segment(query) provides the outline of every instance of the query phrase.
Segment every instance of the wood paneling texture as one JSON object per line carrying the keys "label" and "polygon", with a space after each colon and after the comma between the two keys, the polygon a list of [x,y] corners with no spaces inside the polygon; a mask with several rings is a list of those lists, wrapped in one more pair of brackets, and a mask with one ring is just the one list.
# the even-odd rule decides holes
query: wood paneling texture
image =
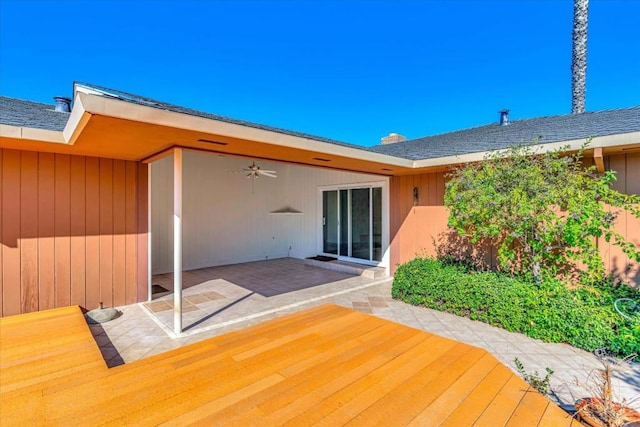
{"label": "wood paneling texture", "polygon": [[99,253],[100,301],[107,306],[112,306],[113,302],[113,291],[112,287],[113,281],[113,185],[113,160],[110,159],[100,158],[99,185],[100,192],[99,201]]}
{"label": "wood paneling texture", "polygon": [[[406,263],[418,255],[434,255],[436,250],[434,243],[443,244],[447,239],[447,225],[448,211],[444,206],[445,172],[393,177],[390,186],[391,220],[391,259],[390,263],[392,274],[398,264]],[[640,194],[640,153],[632,153],[605,157],[605,169],[617,171],[617,179],[613,185],[614,189],[627,194]],[[626,255],[617,247],[599,238],[598,244],[607,270],[620,278],[637,286],[640,285],[640,266],[630,263]],[[625,212],[621,212],[616,224],[616,230],[640,248],[640,221]],[[487,246],[480,254],[487,264],[496,265],[496,250]],[[418,188],[419,202],[414,206],[414,188]],[[460,246],[463,252],[471,249]]]}
{"label": "wood paneling texture", "polygon": [[[21,181],[20,185],[21,197],[20,202],[21,214],[20,235],[34,236],[38,234],[38,194],[30,189],[37,188],[38,182],[38,154],[33,152],[23,152],[21,156]],[[21,312],[28,312],[37,311],[39,306],[38,277],[38,240],[30,238],[21,241],[22,246],[20,252],[21,257],[20,268],[22,286],[21,287]]]}
{"label": "wood paneling texture", "polygon": [[136,162],[14,150],[0,149],[0,162],[0,304],[2,316],[31,312],[76,304],[92,310],[102,300],[106,306],[119,305],[147,300],[147,166]]}
{"label": "wood paneling texture", "polygon": [[323,305],[109,369],[106,365],[83,317],[77,306],[0,320],[0,403],[4,420],[13,425],[165,425],[346,425],[355,426],[396,425],[494,426],[523,425],[581,426],[574,418],[535,390],[485,350],[334,305]]}
{"label": "wood paneling texture", "polygon": [[86,176],[85,157],[73,156],[71,159],[70,182],[70,228],[71,240],[70,244],[71,262],[71,304],[77,305],[81,305],[85,304],[86,290],[86,197]]}
{"label": "wood paneling texture", "polygon": [[3,244],[2,249],[3,302],[4,312],[8,315],[20,313],[21,306],[20,271],[20,251],[17,245],[20,235],[20,153],[15,151],[4,151],[2,159],[2,200],[2,231],[3,241],[9,244]]}
{"label": "wood paneling texture", "polygon": [[93,307],[97,306],[100,300],[100,238],[99,217],[100,211],[99,186],[100,182],[99,175],[99,169],[100,159],[87,157],[86,160],[86,203],[85,207],[86,215],[86,267],[85,276],[86,284],[85,288],[86,292],[85,300],[88,307]]}
{"label": "wood paneling texture", "polygon": [[[2,314],[2,308],[4,300],[3,275],[4,271],[3,266],[3,251],[4,245],[0,245],[0,317]],[[3,202],[3,182],[2,177],[3,165],[3,150],[0,150],[0,217],[4,217]],[[2,242],[3,230],[3,225],[0,219],[0,242]]]}
{"label": "wood paneling texture", "polygon": [[55,236],[54,241],[55,263],[54,261],[55,269],[54,279],[55,287],[55,307],[62,307],[70,305],[70,218],[70,156],[63,154],[56,154],[55,158],[54,221]]}
{"label": "wood paneling texture", "polygon": [[38,238],[38,262],[39,310],[55,308],[55,257],[54,234],[55,225],[54,221],[55,173],[55,154],[45,153],[39,153],[38,186],[36,190],[38,195],[38,234],[34,236],[21,236],[21,240],[32,238]]}

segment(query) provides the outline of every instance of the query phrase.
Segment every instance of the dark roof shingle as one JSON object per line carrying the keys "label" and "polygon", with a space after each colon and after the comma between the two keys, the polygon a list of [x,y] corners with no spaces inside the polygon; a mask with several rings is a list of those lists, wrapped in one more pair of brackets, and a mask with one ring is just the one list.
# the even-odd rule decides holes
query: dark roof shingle
{"label": "dark roof shingle", "polygon": [[70,113],[55,111],[54,105],[0,96],[0,124],[23,127],[35,128],[56,131],[62,131],[67,123]]}
{"label": "dark roof shingle", "polygon": [[371,151],[412,160],[418,160],[473,153],[506,148],[514,144],[529,143],[535,140],[540,144],[583,139],[593,136],[603,136],[640,131],[640,106],[628,108],[544,117],[511,121],[508,125],[502,126],[497,123],[392,144],[370,147]]}

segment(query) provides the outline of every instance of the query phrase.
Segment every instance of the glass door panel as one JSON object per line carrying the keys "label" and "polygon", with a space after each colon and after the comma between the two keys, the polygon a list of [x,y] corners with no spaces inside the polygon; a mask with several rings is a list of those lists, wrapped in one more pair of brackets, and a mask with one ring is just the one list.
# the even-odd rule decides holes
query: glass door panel
{"label": "glass door panel", "polygon": [[382,257],[382,188],[358,188],[322,191],[322,243],[323,253],[345,258],[361,259],[367,261],[381,261]]}
{"label": "glass door panel", "polygon": [[382,189],[379,187],[372,189],[372,220],[373,258],[374,261],[381,261],[382,257]]}
{"label": "glass door panel", "polygon": [[339,234],[340,238],[340,245],[339,256],[350,256],[349,246],[350,248],[349,237],[349,196],[350,190],[340,190],[340,210],[339,208],[340,216],[340,222],[339,220],[340,228]]}
{"label": "glass door panel", "polygon": [[351,218],[350,226],[351,230],[351,257],[366,260],[371,260],[371,233],[370,226],[371,222],[370,195],[370,188],[364,188],[362,189],[354,189],[350,190],[351,194],[351,202],[350,204]]}
{"label": "glass door panel", "polygon": [[338,190],[332,191],[323,191],[323,249],[324,253],[338,255]]}

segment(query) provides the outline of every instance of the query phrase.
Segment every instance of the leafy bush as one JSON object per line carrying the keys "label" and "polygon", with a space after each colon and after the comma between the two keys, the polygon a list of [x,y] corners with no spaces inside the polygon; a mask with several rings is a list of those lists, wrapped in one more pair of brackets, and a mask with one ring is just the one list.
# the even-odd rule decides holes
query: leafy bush
{"label": "leafy bush", "polygon": [[615,312],[613,301],[621,297],[640,298],[640,292],[624,285],[602,284],[598,286],[581,286],[571,290],[558,279],[548,278],[535,284],[524,279],[487,271],[474,271],[466,267],[427,258],[418,258],[399,267],[394,276],[392,296],[405,302],[455,314],[473,319],[549,342],[564,342],[589,351],[604,347],[620,355],[640,353],[640,326],[626,320]]}
{"label": "leafy bush", "polygon": [[549,152],[538,152],[528,145],[514,146],[506,150],[490,152],[482,162],[464,164],[451,170],[444,197],[445,205],[450,211],[448,223],[462,236],[468,237],[473,244],[489,241],[498,251],[497,263],[502,270],[531,275],[539,281],[544,273],[552,275],[574,269],[581,264],[583,280],[594,281],[604,279],[605,272],[596,237],[620,247],[630,259],[640,262],[640,249],[615,230],[616,217],[623,210],[640,219],[640,196],[620,193],[611,188],[616,178],[613,170],[597,175],[595,166],[583,167],[582,158],[589,141],[574,155],[563,155],[568,147]]}

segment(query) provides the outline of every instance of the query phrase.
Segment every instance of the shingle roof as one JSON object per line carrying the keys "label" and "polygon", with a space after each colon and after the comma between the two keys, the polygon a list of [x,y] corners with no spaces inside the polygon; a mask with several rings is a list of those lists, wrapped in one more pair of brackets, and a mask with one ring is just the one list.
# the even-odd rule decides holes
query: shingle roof
{"label": "shingle roof", "polygon": [[[418,160],[473,153],[506,148],[511,145],[536,140],[541,144],[582,139],[592,136],[603,136],[640,131],[640,106],[618,109],[511,121],[509,125],[501,126],[497,123],[386,145],[364,147],[313,135],[226,117],[187,108],[101,86],[83,83],[76,83],[99,92],[104,96],[139,105],[231,123],[358,149],[413,160]],[[70,113],[56,112],[53,105],[0,96],[0,124],[63,131]]]}
{"label": "shingle roof", "polygon": [[275,127],[242,120],[227,117],[195,110],[141,96],[121,91],[87,83],[76,82],[76,84],[101,92],[103,95],[131,103],[194,116],[260,129],[303,138],[359,149],[368,149],[363,147],[327,138],[300,132],[283,129]]}
{"label": "shingle roof", "polygon": [[627,108],[577,114],[572,114],[511,121],[508,125],[502,126],[496,123],[448,133],[420,138],[392,144],[370,147],[371,151],[412,160],[418,160],[473,153],[506,148],[514,144],[532,142],[535,138],[539,144],[584,139],[593,136],[603,136],[640,131],[640,106]]}
{"label": "shingle roof", "polygon": [[69,113],[55,111],[53,103],[47,104],[0,96],[0,124],[23,127],[27,127],[57,131],[62,131],[67,123],[69,117]]}

